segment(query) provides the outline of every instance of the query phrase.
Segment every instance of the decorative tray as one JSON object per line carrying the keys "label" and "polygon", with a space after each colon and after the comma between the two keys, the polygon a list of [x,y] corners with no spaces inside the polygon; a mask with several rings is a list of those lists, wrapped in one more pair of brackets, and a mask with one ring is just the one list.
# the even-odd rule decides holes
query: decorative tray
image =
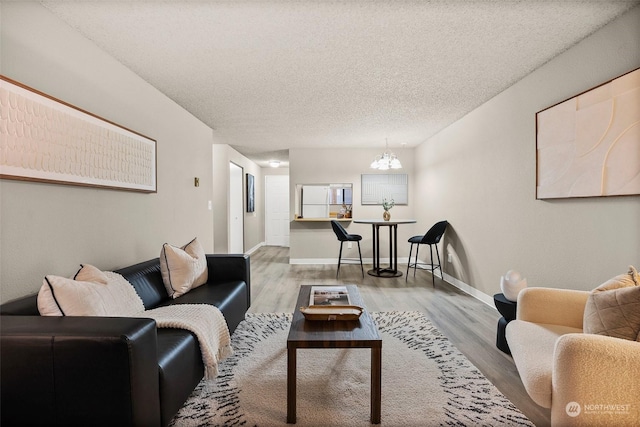
{"label": "decorative tray", "polygon": [[312,305],[307,307],[301,307],[300,309],[306,320],[315,321],[341,321],[358,320],[363,311],[363,308],[355,305],[329,305],[325,306],[319,305]]}

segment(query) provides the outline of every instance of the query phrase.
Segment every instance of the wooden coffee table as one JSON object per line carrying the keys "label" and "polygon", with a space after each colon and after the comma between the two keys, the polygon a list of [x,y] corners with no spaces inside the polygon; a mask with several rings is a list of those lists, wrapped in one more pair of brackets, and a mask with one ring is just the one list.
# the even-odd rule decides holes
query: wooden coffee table
{"label": "wooden coffee table", "polygon": [[[296,423],[296,388],[297,348],[371,348],[371,423],[378,425],[381,421],[381,377],[382,341],[376,326],[366,308],[357,321],[307,321],[300,311],[300,307],[309,305],[311,286],[303,285],[300,290],[293,317],[287,341],[288,362],[287,371],[287,423]],[[352,305],[365,306],[356,285],[346,285]]]}

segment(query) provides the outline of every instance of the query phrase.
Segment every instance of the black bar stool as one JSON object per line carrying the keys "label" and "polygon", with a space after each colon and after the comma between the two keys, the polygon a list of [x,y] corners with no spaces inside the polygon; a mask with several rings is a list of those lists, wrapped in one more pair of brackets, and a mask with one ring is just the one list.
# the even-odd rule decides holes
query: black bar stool
{"label": "black bar stool", "polygon": [[[435,281],[434,270],[439,268],[442,274],[441,262],[437,245],[440,241],[448,225],[446,219],[435,224],[428,230],[426,234],[411,237],[407,242],[411,243],[406,276],[405,280],[407,280],[409,271],[410,268],[414,268],[414,278],[417,269],[420,268],[430,270],[432,275],[433,285],[435,288]],[[418,251],[421,244],[429,245],[431,258],[431,264],[422,263],[418,263]],[[416,245],[415,261],[411,264],[411,256],[414,244]],[[435,246],[438,263],[437,265],[434,264],[433,255],[433,247]]]}
{"label": "black bar stool", "polygon": [[349,234],[344,228],[338,221],[332,220],[331,223],[333,230],[337,237],[340,242],[340,248],[336,278],[338,278],[340,268],[341,264],[342,256],[343,243],[346,241],[356,242],[358,246],[359,257],[362,273],[364,279],[364,273],[360,245],[360,240],[362,240],[362,236],[355,234]]}

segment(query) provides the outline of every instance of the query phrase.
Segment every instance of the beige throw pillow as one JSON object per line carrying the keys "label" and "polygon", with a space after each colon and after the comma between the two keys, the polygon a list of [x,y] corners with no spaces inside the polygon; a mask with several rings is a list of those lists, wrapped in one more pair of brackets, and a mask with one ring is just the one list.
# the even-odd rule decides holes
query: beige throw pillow
{"label": "beige throw pillow", "polygon": [[593,290],[588,299],[585,307],[583,328],[585,333],[604,335],[636,341],[640,341],[640,277],[634,267],[630,266],[628,273],[614,277]]}
{"label": "beige throw pillow", "polygon": [[[57,303],[51,287],[45,278],[38,294],[37,300],[38,310],[42,316],[62,316],[64,315]],[[91,265],[87,264],[85,265],[81,264],[81,268],[76,273],[73,277],[73,280],[84,282],[94,282],[103,284],[107,284],[107,279],[103,272]]]}
{"label": "beige throw pillow", "polygon": [[[119,274],[111,272],[102,272],[91,265],[83,265],[79,272],[72,279],[53,275],[47,275],[44,280],[37,299],[39,312],[43,316],[129,316],[144,311],[144,306],[142,301],[131,284]],[[86,280],[74,280],[82,277]]]}
{"label": "beige throw pillow", "polygon": [[76,274],[73,279],[79,281],[84,281],[104,284],[108,284],[108,279],[106,274],[97,268],[91,265],[87,264],[81,264],[81,268]]}
{"label": "beige throw pillow", "polygon": [[629,274],[631,278],[634,282],[636,286],[640,286],[640,275],[637,270],[634,266],[629,266],[629,270],[628,274]]}
{"label": "beige throw pillow", "polygon": [[203,249],[195,237],[192,241],[180,248],[165,243],[160,254],[160,264],[163,281],[169,295],[174,299],[185,294],[190,290],[199,286],[207,282],[208,276],[208,272],[206,256]]}

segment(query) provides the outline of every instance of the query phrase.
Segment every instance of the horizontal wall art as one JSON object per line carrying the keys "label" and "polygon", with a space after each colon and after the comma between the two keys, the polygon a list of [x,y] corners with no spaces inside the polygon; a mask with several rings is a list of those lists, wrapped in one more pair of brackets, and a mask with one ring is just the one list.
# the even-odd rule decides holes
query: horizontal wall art
{"label": "horizontal wall art", "polygon": [[632,195],[640,195],[640,68],[542,111],[536,113],[537,188],[536,199]]}
{"label": "horizontal wall art", "polygon": [[0,178],[88,186],[149,193],[156,192],[156,141],[7,78],[0,75]]}
{"label": "horizontal wall art", "polygon": [[408,174],[361,174],[361,203],[364,205],[382,205],[384,199],[393,199],[396,205],[408,205]]}

